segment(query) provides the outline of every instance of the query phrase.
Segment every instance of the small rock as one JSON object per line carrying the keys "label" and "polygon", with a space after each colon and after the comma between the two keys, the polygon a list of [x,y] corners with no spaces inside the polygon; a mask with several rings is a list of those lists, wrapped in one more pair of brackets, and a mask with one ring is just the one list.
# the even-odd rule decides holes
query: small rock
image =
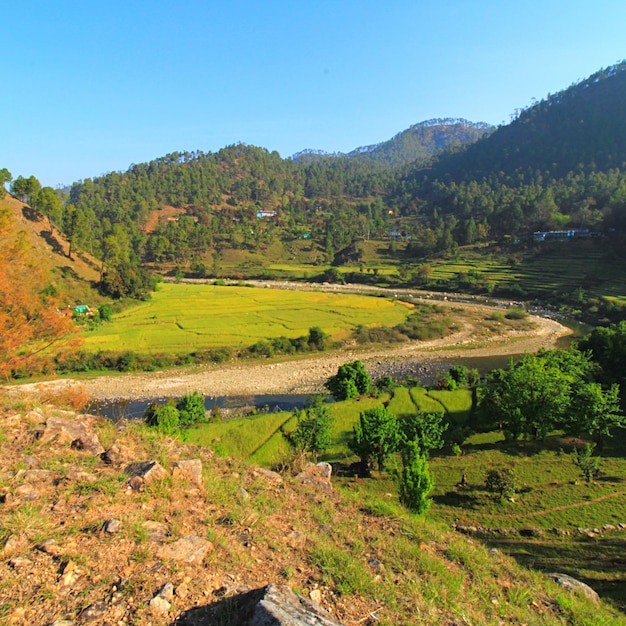
{"label": "small rock", "polygon": [[373,569],[379,571],[380,571],[384,570],[384,566],[380,560],[376,558],[370,558],[368,561],[368,565]]}
{"label": "small rock", "polygon": [[186,598],[189,594],[189,588],[187,584],[183,582],[175,588],[175,595],[180,598],[182,599]]}
{"label": "small rock", "polygon": [[70,587],[79,579],[80,575],[78,571],[74,569],[68,571],[64,571],[61,577],[61,587]]}
{"label": "small rock", "polygon": [[33,469],[39,469],[41,466],[41,461],[35,457],[33,456],[27,456],[22,459],[22,463],[28,468]]}
{"label": "small rock", "polygon": [[202,463],[200,459],[192,459],[190,460],[183,460],[175,462],[172,469],[172,475],[176,478],[182,478],[186,479],[200,487],[203,485],[202,472]]}
{"label": "small rock", "polygon": [[62,418],[54,416],[47,419],[45,429],[41,436],[41,441],[46,442],[55,440],[61,443],[69,443],[75,447],[84,446],[79,449],[85,449],[95,454],[101,454],[104,450],[95,434],[82,422],[75,419]]}
{"label": "small rock", "polygon": [[6,555],[18,551],[22,546],[22,542],[20,538],[16,535],[10,535],[7,539],[3,547],[3,553]]}
{"label": "small rock", "polygon": [[22,569],[30,567],[34,564],[32,561],[26,558],[20,557],[15,557],[9,560],[9,564],[15,569]]}
{"label": "small rock", "polygon": [[296,476],[295,480],[300,483],[306,485],[310,485],[328,493],[332,493],[332,485],[330,480],[332,472],[332,466],[324,461],[318,464],[308,463],[300,473]]}
{"label": "small rock", "polygon": [[302,532],[298,531],[291,531],[285,535],[285,539],[288,545],[293,548],[303,548],[306,543],[306,536]]}
{"label": "small rock", "polygon": [[144,487],[144,481],[141,477],[135,476],[130,479],[128,483],[128,488],[133,491],[137,491],[138,492],[143,491]]}
{"label": "small rock", "polygon": [[210,542],[196,535],[192,534],[182,538],[171,544],[163,545],[158,549],[157,554],[159,558],[183,561],[190,563],[202,562],[207,551],[213,547]]}
{"label": "small rock", "polygon": [[96,476],[88,472],[72,468],[66,474],[65,478],[70,481],[81,482],[93,483],[98,480]]}
{"label": "small rock", "polygon": [[127,448],[118,444],[114,444],[111,448],[100,455],[101,459],[107,464],[114,465],[120,465],[129,461],[132,457],[131,451]]}
{"label": "small rock", "polygon": [[40,482],[51,479],[52,474],[49,470],[35,469],[30,469],[23,472],[22,476],[25,481],[30,482]]}
{"label": "small rock", "polygon": [[160,590],[157,595],[169,601],[173,599],[174,595],[174,587],[172,583],[168,582]]}
{"label": "small rock", "polygon": [[322,601],[321,591],[318,589],[313,589],[309,594],[310,599],[315,603],[315,604],[320,605]]}
{"label": "small rock", "polygon": [[142,462],[134,463],[128,465],[123,471],[131,478],[140,478],[145,482],[149,482],[165,478],[168,475],[165,469],[156,461],[146,461]]}
{"label": "small rock", "polygon": [[99,601],[89,606],[81,613],[80,617],[84,620],[88,622],[99,620],[104,616],[108,609],[106,602]]}
{"label": "small rock", "polygon": [[244,488],[240,486],[238,489],[237,493],[239,498],[241,502],[249,501],[251,497],[250,496],[250,495]]}
{"label": "small rock", "polygon": [[96,434],[92,433],[88,433],[71,442],[71,446],[73,449],[82,450],[98,456],[105,452],[104,448],[101,444]]}
{"label": "small rock", "polygon": [[103,528],[104,532],[112,534],[119,533],[122,527],[120,520],[116,519],[110,519],[104,522]]}
{"label": "small rock", "polygon": [[150,608],[154,614],[161,615],[167,613],[171,607],[171,603],[161,596],[157,595],[152,599],[149,603]]}
{"label": "small rock", "polygon": [[38,546],[41,551],[54,557],[58,557],[61,556],[62,551],[55,539],[48,539]]}
{"label": "small rock", "polygon": [[254,478],[258,477],[263,479],[268,485],[273,486],[278,486],[283,483],[283,479],[281,475],[276,472],[262,468],[255,468],[250,472]]}
{"label": "small rock", "polygon": [[156,541],[162,541],[168,535],[169,531],[169,527],[165,524],[151,520],[148,520],[142,523],[142,527],[147,531],[149,535],[151,540]]}
{"label": "small rock", "polygon": [[21,499],[25,501],[31,501],[39,499],[39,492],[31,485],[26,483],[17,487],[15,491],[16,495]]}

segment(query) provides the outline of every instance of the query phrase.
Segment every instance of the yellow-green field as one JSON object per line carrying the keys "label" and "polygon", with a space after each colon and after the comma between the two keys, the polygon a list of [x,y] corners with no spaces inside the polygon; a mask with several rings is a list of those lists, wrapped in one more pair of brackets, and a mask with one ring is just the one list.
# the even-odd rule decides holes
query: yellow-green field
{"label": "yellow-green field", "polygon": [[278,290],[248,287],[230,287],[207,285],[161,284],[151,300],[133,306],[114,316],[113,321],[85,334],[85,349],[92,352],[104,350],[173,354],[188,353],[202,349],[227,346],[237,348],[250,346],[260,340],[283,336],[291,338],[307,335],[309,328],[318,326],[335,340],[346,338],[356,326],[392,326],[403,322],[411,310],[410,305],[377,297],[302,291]]}

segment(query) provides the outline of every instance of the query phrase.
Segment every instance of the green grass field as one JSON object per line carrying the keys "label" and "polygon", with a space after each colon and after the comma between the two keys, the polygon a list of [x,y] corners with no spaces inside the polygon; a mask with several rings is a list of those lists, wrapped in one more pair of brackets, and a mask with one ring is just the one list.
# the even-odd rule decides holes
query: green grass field
{"label": "green grass field", "polygon": [[260,340],[282,336],[293,338],[307,335],[310,327],[318,326],[335,340],[347,337],[356,326],[391,326],[403,322],[411,310],[406,304],[377,297],[302,291],[277,290],[248,287],[225,287],[209,285],[161,284],[151,300],[137,304],[114,316],[113,321],[85,334],[85,349],[89,351],[108,350],[128,350],[140,353],[160,353],[171,354],[188,353],[201,349],[227,346],[237,348],[250,346]]}

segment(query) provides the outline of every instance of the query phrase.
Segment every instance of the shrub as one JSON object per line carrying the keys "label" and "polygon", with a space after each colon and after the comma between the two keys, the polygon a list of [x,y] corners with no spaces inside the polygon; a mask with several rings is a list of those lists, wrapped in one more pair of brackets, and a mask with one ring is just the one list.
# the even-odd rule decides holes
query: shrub
{"label": "shrub", "polygon": [[320,327],[312,327],[309,329],[308,344],[311,350],[315,350],[322,351],[325,349],[328,336]]}
{"label": "shrub", "polygon": [[98,311],[100,319],[107,322],[111,321],[112,317],[112,309],[111,305],[107,304],[102,304],[98,306]]}
{"label": "shrub", "polygon": [[592,457],[595,446],[589,443],[583,448],[578,448],[573,451],[573,462],[578,467],[588,483],[591,483],[597,476],[599,472],[599,461],[598,457]]}
{"label": "shrub", "polygon": [[156,428],[164,434],[171,435],[178,429],[180,421],[180,415],[173,400],[169,400],[164,404],[154,403],[148,406],[144,414],[144,420],[148,425]]}
{"label": "shrub", "polygon": [[358,396],[367,394],[371,389],[372,383],[370,377],[361,361],[355,361],[343,365],[338,368],[338,373],[326,381],[325,386],[333,396],[335,400],[339,401],[353,398]]}
{"label": "shrub", "polygon": [[323,402],[323,396],[311,396],[303,411],[296,411],[293,415],[297,418],[298,424],[296,430],[289,436],[288,440],[297,453],[311,453],[316,463],[318,454],[325,451],[331,445],[331,435],[333,419],[329,409]]}
{"label": "shrub", "polygon": [[193,392],[180,398],[176,404],[179,414],[180,427],[187,428],[193,425],[206,421],[205,398],[197,392]]}
{"label": "shrub", "polygon": [[491,493],[497,494],[499,498],[510,497],[514,495],[516,490],[514,474],[511,469],[492,469],[487,472],[485,479],[485,489]]}
{"label": "shrub", "polygon": [[382,472],[384,468],[385,460],[397,450],[399,441],[399,422],[385,407],[379,406],[365,411],[360,414],[359,422],[355,425],[353,438],[349,443],[350,449],[359,456],[364,467],[370,467],[372,457],[377,460],[378,470]]}
{"label": "shrub", "polygon": [[528,318],[528,312],[522,308],[516,307],[517,308],[512,308],[507,311],[505,317],[510,320],[520,320]]}

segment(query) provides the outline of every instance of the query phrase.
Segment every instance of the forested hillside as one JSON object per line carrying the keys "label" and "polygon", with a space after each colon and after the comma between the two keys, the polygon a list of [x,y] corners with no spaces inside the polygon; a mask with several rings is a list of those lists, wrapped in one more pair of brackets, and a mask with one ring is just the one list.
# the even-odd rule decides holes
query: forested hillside
{"label": "forested hillside", "polygon": [[489,237],[500,238],[505,235],[524,236],[534,231],[564,228],[623,229],[626,223],[626,179],[624,173],[626,158],[626,63],[622,62],[545,99],[522,111],[511,124],[499,128],[488,137],[453,154],[445,154],[428,170],[416,165],[400,179],[394,198],[406,215],[420,215],[435,225],[442,214],[448,215],[457,241],[469,243],[476,239],[476,225],[483,225],[477,239],[487,232]]}

